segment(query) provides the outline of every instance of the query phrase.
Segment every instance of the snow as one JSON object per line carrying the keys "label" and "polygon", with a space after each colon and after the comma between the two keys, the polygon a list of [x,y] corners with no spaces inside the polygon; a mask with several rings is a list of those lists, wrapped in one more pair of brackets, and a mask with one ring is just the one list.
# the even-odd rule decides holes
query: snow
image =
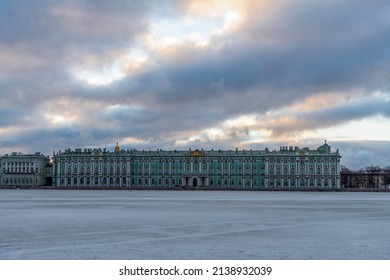
{"label": "snow", "polygon": [[77,191],[55,190],[0,190],[0,259],[272,259],[390,259],[390,193],[316,193],[282,192],[143,191]]}

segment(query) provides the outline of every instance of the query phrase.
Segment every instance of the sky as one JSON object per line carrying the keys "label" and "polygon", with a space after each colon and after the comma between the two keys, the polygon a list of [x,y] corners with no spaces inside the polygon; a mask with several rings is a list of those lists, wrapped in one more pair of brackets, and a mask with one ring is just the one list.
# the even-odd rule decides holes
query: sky
{"label": "sky", "polygon": [[67,148],[113,148],[117,141],[123,149],[226,149],[277,149],[281,146],[318,147],[326,140],[333,150],[339,149],[343,165],[355,170],[370,165],[389,166],[390,159],[390,2],[385,0],[282,0],[278,1],[260,0],[127,0],[104,1],[100,0],[24,0],[12,1],[0,0],[0,153],[22,152],[26,153],[41,152],[48,155]]}

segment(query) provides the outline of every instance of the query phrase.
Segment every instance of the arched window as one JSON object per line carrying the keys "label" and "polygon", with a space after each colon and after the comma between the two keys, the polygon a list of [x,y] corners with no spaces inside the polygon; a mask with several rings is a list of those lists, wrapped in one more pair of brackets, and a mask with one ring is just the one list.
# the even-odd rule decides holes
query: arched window
{"label": "arched window", "polygon": [[90,186],[91,182],[90,181],[90,177],[87,177],[86,180],[86,185],[89,186]]}
{"label": "arched window", "polygon": [[76,186],[77,186],[78,182],[78,180],[76,176],[74,179],[73,185]]}
{"label": "arched window", "polygon": [[102,182],[103,186],[106,186],[107,184],[107,178],[105,177],[103,177]]}
{"label": "arched window", "polygon": [[127,178],[125,177],[123,177],[122,180],[122,185],[125,186],[126,186],[127,182]]}
{"label": "arched window", "polygon": [[94,182],[94,183],[96,187],[99,183],[99,178],[97,177],[95,177]]}
{"label": "arched window", "polygon": [[326,179],[328,178],[324,179],[324,183],[325,187],[328,187],[329,185],[328,179]]}

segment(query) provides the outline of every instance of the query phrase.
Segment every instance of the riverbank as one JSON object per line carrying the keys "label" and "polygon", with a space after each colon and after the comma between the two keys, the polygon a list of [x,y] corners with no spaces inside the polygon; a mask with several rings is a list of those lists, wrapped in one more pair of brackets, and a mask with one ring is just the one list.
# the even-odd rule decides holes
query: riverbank
{"label": "riverbank", "polygon": [[125,190],[132,191],[130,190],[167,191],[263,191],[276,192],[280,191],[295,192],[356,192],[390,192],[390,189],[356,188],[350,188],[328,189],[306,188],[297,188],[293,189],[285,188],[273,188],[251,189],[225,188],[196,187],[169,187],[171,188],[163,187],[160,188],[156,187],[151,188],[149,187],[64,187],[59,186],[55,187],[51,186],[0,186],[0,189],[18,189],[55,190],[121,190]]}

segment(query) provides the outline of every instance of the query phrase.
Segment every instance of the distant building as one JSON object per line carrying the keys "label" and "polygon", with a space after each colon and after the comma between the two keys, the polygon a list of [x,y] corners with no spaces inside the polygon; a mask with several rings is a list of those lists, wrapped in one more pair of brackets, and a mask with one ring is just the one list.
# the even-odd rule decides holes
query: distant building
{"label": "distant building", "polygon": [[237,150],[232,151],[212,150],[167,151],[159,150],[153,151],[121,150],[117,144],[113,152],[103,149],[80,149],[60,151],[53,156],[53,186],[86,187],[90,186],[103,187],[156,188],[162,189],[176,187],[190,188],[233,189],[238,190],[242,189],[253,190],[268,188],[298,189],[313,188],[340,188],[340,155],[338,151],[332,152],[330,146],[326,143],[316,149],[292,147],[280,147],[280,151],[258,150]]}
{"label": "distant building", "polygon": [[0,157],[0,185],[7,186],[41,186],[49,184],[51,185],[51,181],[48,182],[49,177],[45,173],[45,169],[49,164],[49,157],[45,156],[40,153],[30,154],[24,154],[15,152],[11,154],[6,154]]}

